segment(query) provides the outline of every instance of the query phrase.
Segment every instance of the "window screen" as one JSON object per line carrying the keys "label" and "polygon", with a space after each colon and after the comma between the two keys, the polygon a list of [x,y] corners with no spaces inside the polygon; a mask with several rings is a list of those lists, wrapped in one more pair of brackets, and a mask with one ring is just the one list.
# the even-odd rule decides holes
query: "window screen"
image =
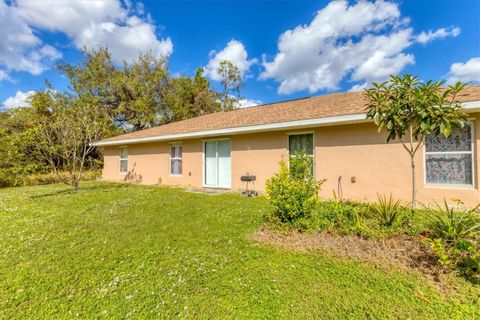
{"label": "window screen", "polygon": [[171,146],[171,150],[170,155],[171,159],[170,162],[170,173],[173,175],[181,175],[182,173],[182,146]]}
{"label": "window screen", "polygon": [[289,151],[290,155],[295,155],[293,154],[297,153],[304,151],[307,155],[312,156],[314,155],[313,146],[313,134],[300,134],[296,135],[289,135]]}
{"label": "window screen", "polygon": [[127,147],[121,147],[120,150],[120,172],[122,173],[126,173],[128,170],[128,151]]}
{"label": "window screen", "polygon": [[443,135],[435,136],[427,136],[425,139],[425,166],[426,184],[456,185],[473,185],[473,145],[472,141],[473,131],[473,122],[466,122],[463,128],[459,127],[455,128],[449,138],[445,138]]}

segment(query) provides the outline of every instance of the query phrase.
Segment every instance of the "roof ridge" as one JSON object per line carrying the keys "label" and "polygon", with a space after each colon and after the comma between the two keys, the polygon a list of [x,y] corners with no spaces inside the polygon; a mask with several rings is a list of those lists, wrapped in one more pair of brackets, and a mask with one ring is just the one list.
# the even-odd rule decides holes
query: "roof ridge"
{"label": "roof ridge", "polygon": [[[243,108],[220,112],[208,113],[192,118],[175,121],[165,124],[123,134],[101,140],[103,141],[109,141],[142,137],[166,135],[176,133],[199,132],[201,131],[244,126],[283,122],[288,121],[330,117],[352,114],[364,112],[365,108],[364,104],[365,100],[363,91],[358,91],[354,92],[334,92],[311,97],[305,97],[274,102]],[[480,101],[480,86],[476,86],[468,85],[458,97],[462,102],[471,101]]]}

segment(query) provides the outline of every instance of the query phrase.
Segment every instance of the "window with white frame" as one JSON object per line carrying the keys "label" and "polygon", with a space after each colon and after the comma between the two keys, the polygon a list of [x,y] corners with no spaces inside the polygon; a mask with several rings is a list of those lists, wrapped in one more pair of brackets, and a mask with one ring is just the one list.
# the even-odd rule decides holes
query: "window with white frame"
{"label": "window with white frame", "polygon": [[170,174],[173,175],[181,175],[182,173],[182,149],[183,149],[181,145],[173,145],[171,146],[170,157]]}
{"label": "window with white frame", "polygon": [[314,154],[313,141],[313,136],[312,132],[307,134],[293,134],[289,135],[289,155],[293,155],[297,153],[304,152],[309,156],[313,158]]}
{"label": "window with white frame", "polygon": [[[304,152],[308,156],[312,159],[312,164],[314,159],[314,152],[313,133],[307,133],[303,134],[290,134],[288,137],[288,143],[289,157],[295,156],[295,154]],[[313,165],[311,171],[312,175],[314,172]]]}
{"label": "window with white frame", "polygon": [[121,147],[120,150],[120,173],[127,173],[128,169],[128,151],[127,147]]}
{"label": "window with white frame", "polygon": [[461,127],[454,128],[449,138],[445,138],[443,135],[435,136],[427,136],[425,139],[425,184],[436,185],[467,186],[473,186],[474,154],[473,125],[473,121],[468,121]]}

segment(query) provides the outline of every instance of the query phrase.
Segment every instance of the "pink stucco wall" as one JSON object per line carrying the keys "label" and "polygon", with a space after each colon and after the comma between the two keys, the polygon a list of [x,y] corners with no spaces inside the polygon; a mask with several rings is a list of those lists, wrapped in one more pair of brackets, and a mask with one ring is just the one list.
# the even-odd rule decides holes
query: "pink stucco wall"
{"label": "pink stucco wall", "polygon": [[[264,191],[266,180],[278,171],[278,162],[287,157],[287,134],[297,132],[313,132],[315,147],[315,174],[317,179],[328,179],[322,186],[321,196],[331,197],[334,191],[342,194],[344,198],[363,200],[376,200],[377,193],[388,194],[392,193],[395,198],[408,201],[411,196],[410,158],[399,142],[387,144],[385,134],[377,132],[376,127],[370,123],[324,127],[308,129],[229,136],[231,143],[232,191],[244,189],[245,185],[240,180],[240,176],[249,173],[257,177],[254,187],[257,191]],[[119,146],[104,148],[104,165],[103,176],[104,180],[131,181],[148,184],[159,184],[201,188],[203,179],[203,144],[201,139],[181,140],[183,147],[183,175],[172,177],[169,173],[169,154],[170,142],[163,142],[132,144],[128,146],[129,162],[129,171],[126,175],[119,172]],[[475,204],[480,201],[480,194],[477,181],[477,171],[478,148],[475,148],[474,179],[474,187],[440,187],[426,186],[424,182],[424,159],[423,150],[419,150],[416,164],[418,199],[423,202],[441,201],[445,198],[459,198],[467,204]],[[480,138],[479,121],[475,121],[475,146]]]}

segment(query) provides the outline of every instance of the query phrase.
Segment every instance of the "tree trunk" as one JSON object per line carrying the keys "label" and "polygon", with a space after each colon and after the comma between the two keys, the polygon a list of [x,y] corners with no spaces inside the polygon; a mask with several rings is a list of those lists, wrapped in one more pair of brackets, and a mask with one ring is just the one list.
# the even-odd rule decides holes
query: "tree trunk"
{"label": "tree trunk", "polygon": [[75,192],[79,190],[79,180],[78,178],[74,176],[72,179],[72,186],[74,192],[75,190]]}
{"label": "tree trunk", "polygon": [[412,210],[416,208],[416,184],[415,165],[415,159],[413,154],[411,157],[412,181],[412,197],[411,206]]}

